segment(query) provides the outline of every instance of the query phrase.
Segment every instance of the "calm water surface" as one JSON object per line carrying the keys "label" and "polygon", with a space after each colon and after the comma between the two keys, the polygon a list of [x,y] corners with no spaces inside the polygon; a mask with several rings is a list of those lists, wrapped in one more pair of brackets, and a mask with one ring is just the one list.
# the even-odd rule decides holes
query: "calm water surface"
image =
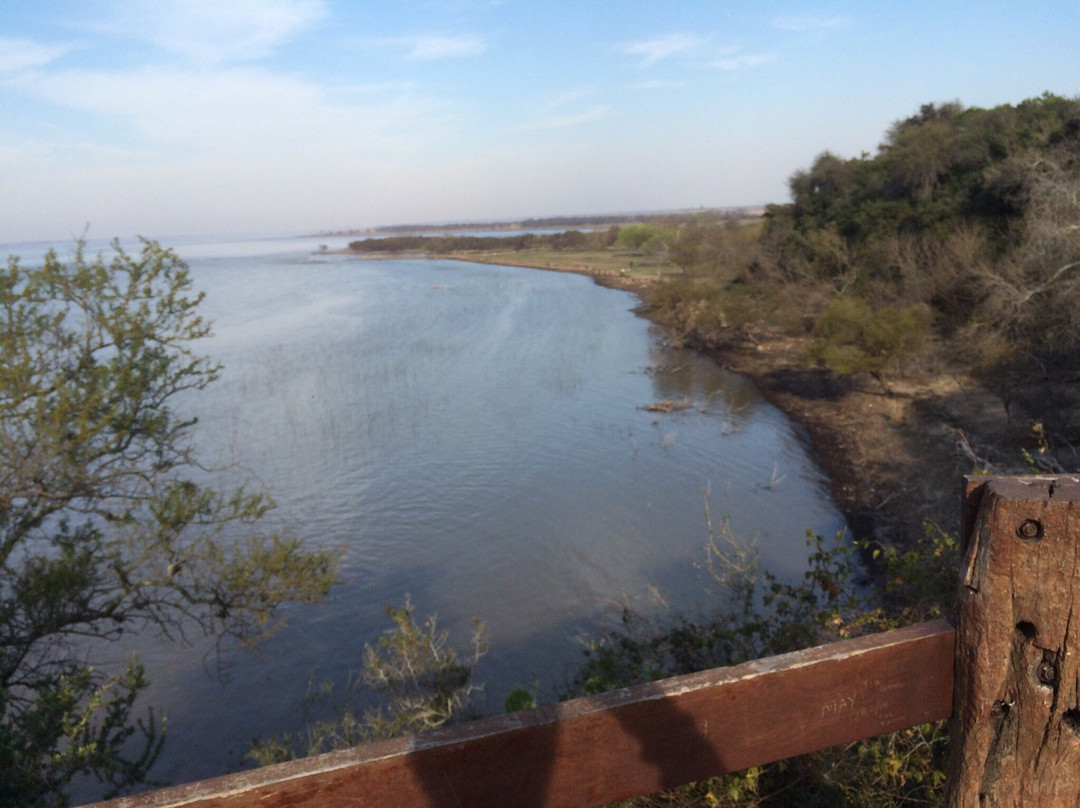
{"label": "calm water surface", "polygon": [[[538,687],[542,700],[554,699],[581,658],[580,637],[617,617],[624,600],[660,615],[653,591],[678,611],[705,612],[710,607],[709,580],[700,568],[706,536],[704,500],[707,493],[714,516],[727,515],[737,533],[756,542],[764,565],[786,577],[800,576],[806,561],[805,529],[831,534],[844,526],[801,432],[741,378],[692,353],[664,348],[651,325],[631,312],[637,298],[575,275],[446,261],[356,261],[344,256],[312,255],[317,242],[342,247],[348,239],[174,242],[189,264],[216,333],[202,349],[225,366],[223,378],[188,404],[200,419],[196,441],[202,457],[261,481],[279,504],[270,522],[291,527],[313,544],[344,549],[342,583],[323,607],[292,607],[290,625],[257,654],[233,653],[221,673],[208,646],[181,647],[146,637],[134,643],[154,682],[145,700],[167,715],[169,741],[156,775],[173,783],[209,776],[240,766],[250,738],[303,727],[302,697],[309,682],[334,681],[338,692],[361,665],[363,648],[387,626],[382,610],[411,596],[421,617],[433,613],[463,649],[475,616],[486,622],[491,650],[475,671],[485,688],[480,709],[498,712],[509,688]],[[668,398],[694,406],[660,415],[642,408]],[[33,260],[34,249],[7,247]]]}

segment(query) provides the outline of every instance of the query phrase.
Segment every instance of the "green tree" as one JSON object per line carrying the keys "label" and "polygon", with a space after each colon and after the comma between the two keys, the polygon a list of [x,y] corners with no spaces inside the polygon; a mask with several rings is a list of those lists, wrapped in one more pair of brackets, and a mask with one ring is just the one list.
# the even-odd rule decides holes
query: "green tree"
{"label": "green tree", "polygon": [[631,250],[642,250],[650,253],[654,253],[666,248],[677,237],[677,231],[675,227],[657,222],[645,222],[647,223],[625,225],[619,229],[615,242],[615,246],[620,249]]}
{"label": "green tree", "polygon": [[0,272],[0,773],[0,805],[65,805],[71,780],[86,776],[102,782],[111,796],[145,780],[163,741],[153,714],[134,715],[134,698],[147,685],[142,667],[133,658],[123,674],[104,673],[85,661],[92,643],[117,639],[130,632],[158,631],[181,641],[193,631],[253,644],[279,626],[283,602],[320,600],[335,581],[335,554],[305,550],[297,536],[262,533],[255,523],[272,504],[265,496],[240,489],[223,493],[207,485],[212,476],[192,455],[191,434],[196,419],[182,415],[177,404],[216,379],[221,369],[193,351],[192,343],[210,334],[184,264],[174,252],[144,240],[140,252],[128,254],[114,241],[111,260],[87,257],[80,242],[68,263],[49,252],[40,267],[28,268],[12,257]]}

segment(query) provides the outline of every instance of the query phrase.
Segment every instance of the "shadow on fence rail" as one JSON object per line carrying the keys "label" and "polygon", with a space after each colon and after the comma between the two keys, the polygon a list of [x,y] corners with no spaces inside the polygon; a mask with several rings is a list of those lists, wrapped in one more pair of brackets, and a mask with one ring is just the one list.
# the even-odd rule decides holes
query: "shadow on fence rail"
{"label": "shadow on fence rail", "polygon": [[634,796],[947,717],[951,708],[954,630],[947,621],[937,621],[718,669],[692,674],[446,728],[413,738],[387,741],[99,804],[111,808],[266,806],[344,807],[483,806],[590,806]]}
{"label": "shadow on fence rail", "polygon": [[471,808],[583,808],[660,790],[953,716],[948,796],[950,807],[1080,805],[1080,629],[1080,614],[1074,614],[1074,593],[1080,592],[1080,479],[1069,477],[969,477],[964,486],[965,557],[959,583],[959,623],[936,621],[437,730],[417,737],[397,739],[97,804],[97,808],[285,808],[464,806]]}

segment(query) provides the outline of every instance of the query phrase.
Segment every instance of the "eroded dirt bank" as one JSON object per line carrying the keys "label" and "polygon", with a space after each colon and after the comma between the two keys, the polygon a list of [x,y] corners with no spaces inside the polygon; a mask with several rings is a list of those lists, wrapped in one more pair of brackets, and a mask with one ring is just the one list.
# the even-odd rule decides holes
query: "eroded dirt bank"
{"label": "eroded dirt bank", "polygon": [[802,344],[797,339],[765,337],[755,345],[729,346],[708,351],[721,363],[752,378],[766,397],[806,429],[831,482],[833,497],[846,516],[856,538],[872,539],[900,547],[910,547],[923,533],[927,520],[954,534],[959,527],[963,475],[992,466],[1002,471],[1013,468],[1019,456],[1017,448],[1024,436],[1010,426],[1000,400],[973,384],[950,376],[891,381],[888,393],[872,380],[842,379],[827,371],[802,366]]}

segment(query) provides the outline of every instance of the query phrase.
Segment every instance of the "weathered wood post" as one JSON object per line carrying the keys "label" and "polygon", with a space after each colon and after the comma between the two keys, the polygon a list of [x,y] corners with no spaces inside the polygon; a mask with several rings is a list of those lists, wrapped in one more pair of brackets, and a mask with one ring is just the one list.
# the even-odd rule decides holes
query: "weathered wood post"
{"label": "weathered wood post", "polygon": [[964,520],[967,544],[960,588],[953,718],[950,733],[952,752],[947,790],[949,808],[988,808],[992,806],[1080,806],[1080,477],[1050,477],[968,478]]}

